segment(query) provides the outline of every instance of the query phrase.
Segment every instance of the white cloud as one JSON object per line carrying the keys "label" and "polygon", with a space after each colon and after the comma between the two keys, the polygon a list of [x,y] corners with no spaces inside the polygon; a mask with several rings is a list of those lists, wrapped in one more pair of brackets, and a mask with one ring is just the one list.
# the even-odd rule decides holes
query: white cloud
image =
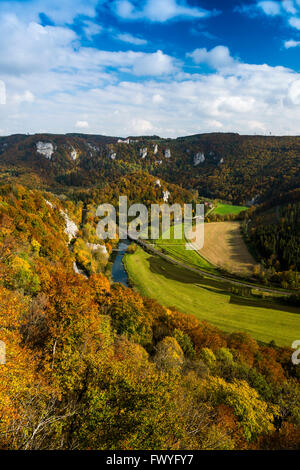
{"label": "white cloud", "polygon": [[289,88],[288,95],[291,102],[295,105],[300,105],[300,79],[296,79],[298,80],[293,81],[290,87]]}
{"label": "white cloud", "polygon": [[86,121],[77,121],[75,125],[76,128],[83,129],[89,128],[89,123]]}
{"label": "white cloud", "polygon": [[284,46],[286,49],[293,48],[300,46],[300,41],[290,40],[288,40],[284,42]]}
{"label": "white cloud", "polygon": [[128,133],[132,133],[141,134],[148,133],[153,130],[153,126],[149,121],[142,119],[136,119],[136,118],[131,120],[128,127],[127,126],[128,131],[132,131]]}
{"label": "white cloud", "polygon": [[283,9],[287,12],[292,14],[296,14],[297,12],[296,7],[295,9],[294,1],[292,0],[283,0],[282,5]]}
{"label": "white cloud", "polygon": [[101,33],[103,29],[100,25],[94,22],[88,20],[83,22],[83,29],[85,34],[88,39],[92,39],[95,36]]}
{"label": "white cloud", "polygon": [[152,98],[153,103],[158,104],[159,104],[163,103],[164,99],[159,93],[155,94],[154,94]]}
{"label": "white cloud", "polygon": [[[7,14],[0,19],[1,34],[0,39],[0,69],[2,74],[24,75],[39,72],[50,73],[55,70],[55,76],[70,74],[70,82],[65,84],[71,89],[75,79],[80,85],[80,77],[76,76],[76,70],[83,75],[89,84],[94,80],[94,73],[105,75],[107,66],[117,69],[125,68],[128,73],[140,76],[152,76],[167,75],[175,72],[179,66],[176,60],[160,51],[149,53],[128,51],[122,52],[104,51],[93,48],[79,47],[79,39],[74,31],[66,27],[44,26],[34,22],[26,24],[19,20],[15,15]],[[88,85],[83,81],[82,86]],[[113,72],[110,77],[113,79]]]}
{"label": "white cloud", "polygon": [[28,102],[30,103],[34,101],[35,99],[33,93],[29,90],[25,90],[23,93],[19,94],[14,94],[12,97],[12,101],[18,104],[22,103],[23,102]]}
{"label": "white cloud", "polygon": [[296,17],[291,17],[289,20],[289,24],[293,27],[299,30],[300,30],[300,18]]}
{"label": "white cloud", "polygon": [[[0,106],[0,127],[5,134],[21,132],[39,132],[44,131],[56,133],[72,132],[75,128],[106,135],[155,134],[166,136],[174,136],[219,130],[244,133],[269,132],[281,134],[298,133],[300,125],[300,74],[286,68],[261,65],[246,64],[232,57],[228,48],[223,45],[210,50],[197,49],[189,54],[198,65],[205,64],[215,70],[212,74],[201,74],[201,67],[195,67],[195,73],[184,73],[180,62],[161,51],[150,53],[129,51],[121,52],[102,51],[91,47],[80,47],[77,34],[66,26],[41,26],[34,19],[10,14],[4,15],[0,8],[0,78],[6,85],[7,106]],[[127,81],[122,80],[119,71],[127,71]]]}
{"label": "white cloud", "polygon": [[186,55],[192,58],[196,64],[206,64],[215,69],[219,69],[232,66],[234,63],[234,59],[230,56],[230,52],[228,48],[224,46],[220,45],[221,46],[217,46],[209,51],[205,48],[195,50],[191,53]]}
{"label": "white cloud", "polygon": [[[43,129],[52,132],[70,132],[74,129],[73,124],[80,116],[89,123],[89,132],[94,133],[125,136],[133,134],[156,134],[166,136],[174,136],[219,130],[246,133],[262,132],[278,134],[298,133],[300,125],[300,74],[283,67],[271,67],[267,65],[251,65],[235,61],[229,69],[225,67],[212,74],[201,75],[197,73],[185,76],[178,74],[166,81],[154,79],[137,82],[104,80],[102,85],[87,89],[76,88],[71,95],[67,90],[52,94],[50,99],[40,91],[34,102],[18,104],[12,103],[8,110],[6,106],[0,107],[0,128],[9,129],[6,133],[19,132],[38,132]],[[12,85],[17,88],[25,83],[17,81]],[[43,76],[38,74],[37,80],[41,81]]]}
{"label": "white cloud", "polygon": [[72,23],[74,19],[80,15],[84,15],[90,17],[94,17],[96,14],[96,8],[97,4],[101,3],[105,0],[38,0],[34,0],[23,2],[13,0],[11,1],[0,1],[0,13],[9,13],[13,12],[22,17],[24,21],[38,21],[39,15],[40,13],[44,13],[53,21],[58,25],[63,25],[67,23]]}
{"label": "white cloud", "polygon": [[272,16],[275,16],[280,14],[281,8],[280,3],[273,1],[261,1],[258,3],[258,7],[259,7],[263,10],[265,14]]}
{"label": "white cloud", "polygon": [[5,105],[6,103],[6,88],[5,84],[1,79],[0,82],[0,105]]}
{"label": "white cloud", "polygon": [[147,44],[147,40],[136,37],[128,33],[120,33],[116,35],[116,39],[120,40],[121,41],[136,45],[138,46]]}
{"label": "white cloud", "polygon": [[280,0],[278,1],[259,1],[255,4],[238,6],[235,9],[235,11],[246,14],[251,17],[257,16],[258,11],[267,15],[271,17],[279,16],[279,15],[287,21],[288,25],[299,30],[300,30],[300,0]]}
{"label": "white cloud", "polygon": [[173,58],[165,54],[160,50],[155,53],[149,54],[143,54],[140,59],[136,60],[133,66],[133,73],[138,76],[156,76],[167,75],[172,73],[176,71],[176,66]]}
{"label": "white cloud", "polygon": [[176,0],[146,0],[138,2],[139,6],[138,8],[133,1],[125,0],[117,0],[112,3],[112,7],[118,16],[124,19],[135,20],[148,20],[154,22],[163,22],[177,18],[183,17],[193,19],[206,17],[210,15],[208,11],[198,7],[190,7],[185,0],[179,2]]}

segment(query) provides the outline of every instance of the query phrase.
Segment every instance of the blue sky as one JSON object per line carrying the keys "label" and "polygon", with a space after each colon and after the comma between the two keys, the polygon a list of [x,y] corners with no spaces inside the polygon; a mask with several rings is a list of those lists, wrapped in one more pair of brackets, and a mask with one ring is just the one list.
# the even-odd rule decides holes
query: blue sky
{"label": "blue sky", "polygon": [[300,126],[300,0],[259,1],[255,0],[33,0],[0,1],[0,135],[25,132],[81,132],[123,136],[145,134],[155,134],[172,137],[203,132],[238,132],[242,134],[298,134]]}

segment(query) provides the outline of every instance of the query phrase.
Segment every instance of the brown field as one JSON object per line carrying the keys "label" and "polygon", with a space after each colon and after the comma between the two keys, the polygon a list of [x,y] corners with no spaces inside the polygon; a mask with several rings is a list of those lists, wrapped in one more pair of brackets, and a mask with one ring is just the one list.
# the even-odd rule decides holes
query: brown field
{"label": "brown field", "polygon": [[257,264],[249,252],[243,240],[240,230],[240,226],[239,222],[217,222],[215,223],[206,223],[204,229],[204,247],[199,252],[203,257],[216,266],[237,274],[246,274],[253,273],[253,269]]}

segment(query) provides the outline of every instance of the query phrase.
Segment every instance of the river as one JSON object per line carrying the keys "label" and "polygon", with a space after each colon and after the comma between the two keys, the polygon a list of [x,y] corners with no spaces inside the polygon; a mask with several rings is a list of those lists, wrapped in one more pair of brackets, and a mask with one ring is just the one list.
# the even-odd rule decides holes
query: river
{"label": "river", "polygon": [[112,274],[112,278],[113,282],[117,282],[122,284],[128,287],[128,276],[123,264],[123,259],[129,245],[130,245],[130,241],[121,241],[118,246],[118,250],[114,256],[113,259]]}

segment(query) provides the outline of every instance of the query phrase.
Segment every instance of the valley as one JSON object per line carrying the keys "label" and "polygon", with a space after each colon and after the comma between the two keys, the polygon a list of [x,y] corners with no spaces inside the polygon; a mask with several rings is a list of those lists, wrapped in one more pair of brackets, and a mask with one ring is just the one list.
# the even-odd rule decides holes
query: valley
{"label": "valley", "polygon": [[[0,422],[0,445],[6,448],[33,448],[128,449],[175,448],[215,449],[264,448],[263,439],[276,439],[275,417],[280,416],[284,447],[290,447],[290,437],[297,429],[300,392],[297,367],[291,362],[292,346],[300,331],[298,234],[300,197],[297,172],[286,170],[285,179],[281,180],[282,166],[279,160],[281,140],[214,134],[164,140],[155,136],[125,139],[78,134],[48,135],[12,136],[0,139],[0,339],[6,343],[8,368],[0,367],[0,409],[8,418],[6,423]],[[187,250],[182,226],[172,225],[168,238],[124,243],[116,232],[111,239],[99,240],[97,208],[102,203],[118,207],[120,197],[127,195],[128,205],[141,203],[149,210],[152,204],[178,204],[183,212],[184,204],[205,206],[205,244],[200,250]],[[204,418],[200,416],[199,435],[191,436],[189,415],[197,416],[199,408],[210,410]],[[290,138],[283,143],[291,148],[289,164],[296,165],[298,138]],[[267,146],[271,154],[272,166],[266,165],[262,176],[262,156]],[[36,431],[40,424],[41,411],[51,418],[41,427],[46,433]],[[244,424],[240,424],[240,409],[248,411]],[[207,432],[219,441],[207,444]],[[224,424],[224,404],[230,425]],[[250,158],[252,174],[248,179]],[[174,236],[178,227],[182,235]]]}
{"label": "valley", "polygon": [[131,283],[143,295],[155,299],[167,307],[175,306],[178,310],[194,315],[199,319],[208,321],[226,332],[242,331],[248,333],[256,339],[264,343],[268,343],[273,340],[280,346],[289,346],[295,336],[295,331],[299,331],[300,326],[299,307],[288,307],[266,300],[240,297],[230,293],[230,285],[220,281],[206,278],[181,266],[175,265],[157,256],[146,252],[139,247],[135,254],[127,254],[124,261]]}

